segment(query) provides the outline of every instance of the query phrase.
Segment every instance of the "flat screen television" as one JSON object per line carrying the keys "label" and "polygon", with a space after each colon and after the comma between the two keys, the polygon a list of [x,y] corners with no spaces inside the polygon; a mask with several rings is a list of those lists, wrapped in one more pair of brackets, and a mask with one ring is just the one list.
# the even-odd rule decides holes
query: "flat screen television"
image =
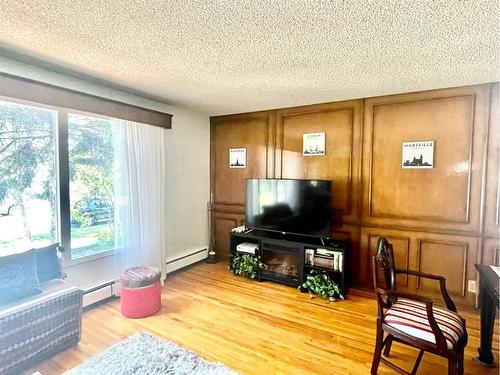
{"label": "flat screen television", "polygon": [[276,179],[246,179],[246,200],[245,223],[247,228],[268,230],[289,233],[324,237],[328,237],[330,233],[332,186],[332,181],[314,180]]}

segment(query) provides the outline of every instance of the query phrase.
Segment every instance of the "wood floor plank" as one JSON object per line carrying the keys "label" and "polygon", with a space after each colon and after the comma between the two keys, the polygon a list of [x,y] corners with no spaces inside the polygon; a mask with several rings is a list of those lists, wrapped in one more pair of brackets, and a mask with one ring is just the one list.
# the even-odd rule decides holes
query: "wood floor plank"
{"label": "wood floor plank", "polygon": [[[232,275],[222,263],[211,265],[201,263],[169,276],[162,292],[162,308],[156,315],[143,319],[128,319],[121,316],[118,300],[110,301],[84,313],[82,340],[78,345],[59,354],[30,370],[27,375],[38,369],[43,375],[58,375],[138,331],[146,331],[192,350],[207,360],[221,362],[244,374],[369,374],[375,338],[376,301],[362,294],[350,293],[345,301],[329,304],[318,298],[310,299],[308,294],[299,293],[295,288],[269,282],[261,283]],[[469,341],[465,357],[465,373],[471,375],[482,374],[489,375],[498,374],[498,369],[485,369],[471,362],[479,343],[479,315],[475,312],[461,311],[467,322]],[[395,342],[391,355],[395,363],[407,369],[411,368],[418,352]],[[446,360],[429,354],[425,354],[418,374],[446,374]],[[494,351],[497,361],[499,357],[499,322],[495,326]],[[387,366],[380,365],[379,374],[394,374]]]}

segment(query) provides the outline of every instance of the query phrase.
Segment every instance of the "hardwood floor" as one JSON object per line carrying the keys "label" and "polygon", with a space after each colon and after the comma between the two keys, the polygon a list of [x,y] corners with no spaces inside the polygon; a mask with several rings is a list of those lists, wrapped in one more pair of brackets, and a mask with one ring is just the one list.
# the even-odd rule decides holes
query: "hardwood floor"
{"label": "hardwood floor", "polygon": [[[232,275],[222,263],[211,265],[201,263],[169,276],[162,293],[163,306],[160,312],[149,318],[134,320],[121,317],[118,299],[103,304],[84,313],[82,340],[78,345],[45,361],[27,374],[37,370],[44,375],[59,374],[138,331],[147,331],[190,349],[210,361],[219,361],[244,374],[369,374],[375,339],[376,300],[354,293],[349,294],[346,301],[328,304],[319,298],[312,299],[293,288],[269,282],[260,283]],[[461,312],[466,319],[469,338],[465,359],[465,374],[498,374],[498,368],[490,369],[480,367],[471,361],[479,344],[479,315],[471,312]],[[395,342],[391,354],[395,362],[407,369],[411,368],[418,352]],[[446,361],[430,354],[425,354],[418,374],[446,374]],[[494,352],[497,362],[499,358],[498,321],[495,328]],[[395,374],[381,363],[378,374]]]}

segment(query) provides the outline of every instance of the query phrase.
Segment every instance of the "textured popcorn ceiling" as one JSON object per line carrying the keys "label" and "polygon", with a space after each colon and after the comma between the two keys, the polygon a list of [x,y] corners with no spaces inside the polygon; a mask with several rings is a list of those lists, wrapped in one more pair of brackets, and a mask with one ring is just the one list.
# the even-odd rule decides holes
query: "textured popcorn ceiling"
{"label": "textured popcorn ceiling", "polygon": [[264,0],[84,0],[0,0],[0,47],[3,54],[13,53],[54,64],[61,71],[79,73],[135,90],[165,101],[194,107],[213,115],[289,106],[494,81],[499,79],[499,39],[500,5],[498,0],[378,0],[374,1]]}

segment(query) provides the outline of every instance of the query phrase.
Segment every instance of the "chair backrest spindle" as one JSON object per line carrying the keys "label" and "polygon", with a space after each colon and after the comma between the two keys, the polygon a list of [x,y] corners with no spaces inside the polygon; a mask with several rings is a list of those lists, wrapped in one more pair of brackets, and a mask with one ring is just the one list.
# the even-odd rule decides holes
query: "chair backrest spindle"
{"label": "chair backrest spindle", "polygon": [[392,244],[384,237],[380,237],[377,243],[377,250],[376,254],[373,258],[373,280],[375,289],[380,288],[382,289],[396,291],[396,285],[395,262]]}

